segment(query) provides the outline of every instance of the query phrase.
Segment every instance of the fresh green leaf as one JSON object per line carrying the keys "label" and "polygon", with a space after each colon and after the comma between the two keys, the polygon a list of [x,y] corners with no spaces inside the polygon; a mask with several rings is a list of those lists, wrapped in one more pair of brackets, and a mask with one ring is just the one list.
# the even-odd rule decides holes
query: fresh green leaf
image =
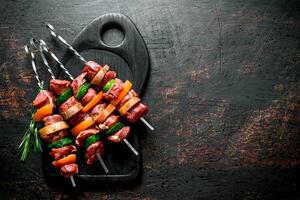
{"label": "fresh green leaf", "polygon": [[[34,107],[30,113],[30,121],[28,129],[26,130],[19,146],[18,147],[21,151],[21,161],[23,161],[23,162],[27,160],[29,155],[30,149],[32,146],[35,153],[38,153],[42,151],[41,145],[41,141],[35,121],[33,120],[36,110]],[[39,94],[44,88],[44,82],[41,82],[41,86],[40,84],[37,89]]]}
{"label": "fresh green leaf", "polygon": [[25,140],[22,153],[21,157],[21,161],[23,161],[23,162],[27,160],[29,155],[30,145],[30,134],[28,134]]}
{"label": "fresh green leaf", "polygon": [[39,153],[42,152],[41,144],[41,140],[40,137],[38,133],[38,129],[36,128],[35,127],[34,134],[34,151],[35,153]]}
{"label": "fresh green leaf", "polygon": [[26,140],[26,138],[29,133],[29,131],[27,130],[24,135],[20,144],[18,147],[19,150],[23,145]]}
{"label": "fresh green leaf", "polygon": [[34,134],[35,124],[35,122],[33,120],[30,122],[29,129],[30,134]]}

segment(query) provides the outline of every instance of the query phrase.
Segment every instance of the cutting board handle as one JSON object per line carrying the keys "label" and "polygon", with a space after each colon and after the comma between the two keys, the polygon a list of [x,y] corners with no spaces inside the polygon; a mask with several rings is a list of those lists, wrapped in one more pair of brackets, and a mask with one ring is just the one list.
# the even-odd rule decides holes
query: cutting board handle
{"label": "cutting board handle", "polygon": [[[120,56],[128,65],[133,75],[133,81],[135,88],[136,92],[140,93],[145,83],[148,74],[150,61],[149,60],[149,54],[143,39],[136,27],[134,23],[126,16],[122,14],[118,13],[110,13],[99,17],[94,20],[87,26],[76,36],[71,45],[80,52],[89,49],[96,49],[105,50],[116,54]],[[116,26],[121,28],[124,34],[124,38],[121,44],[114,46],[110,46],[104,43],[101,37],[103,32],[111,27],[116,27]]]}

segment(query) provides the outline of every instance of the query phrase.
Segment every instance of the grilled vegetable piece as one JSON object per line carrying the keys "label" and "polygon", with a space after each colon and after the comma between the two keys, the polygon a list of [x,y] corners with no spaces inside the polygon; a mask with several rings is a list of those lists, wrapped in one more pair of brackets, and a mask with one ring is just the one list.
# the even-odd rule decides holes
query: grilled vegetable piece
{"label": "grilled vegetable piece", "polygon": [[104,78],[106,73],[108,72],[109,68],[109,67],[110,66],[106,65],[100,70],[99,71],[94,77],[91,82],[91,84],[95,85],[99,85]]}
{"label": "grilled vegetable piece", "polygon": [[64,118],[66,120],[70,118],[76,114],[81,111],[82,107],[81,103],[77,103],[64,112],[61,112],[61,114]]}
{"label": "grilled vegetable piece", "polygon": [[76,154],[69,154],[69,155],[56,161],[56,160],[52,162],[52,165],[57,168],[60,168],[64,166],[64,165],[71,164],[76,162]]}
{"label": "grilled vegetable piece", "polygon": [[119,110],[119,113],[123,116],[126,112],[132,108],[138,103],[140,102],[140,99],[137,97],[133,97],[125,103]]}
{"label": "grilled vegetable piece", "polygon": [[86,104],[82,110],[82,112],[87,112],[93,108],[94,108],[96,104],[98,104],[101,100],[103,96],[103,92],[101,91],[87,104]]}
{"label": "grilled vegetable piece", "polygon": [[105,135],[109,136],[113,134],[118,131],[125,126],[122,122],[117,122],[116,124],[112,126],[109,130],[105,132]]}
{"label": "grilled vegetable piece", "polygon": [[48,145],[48,148],[59,148],[65,146],[69,144],[72,144],[73,142],[71,139],[66,137],[67,138],[63,138]]}
{"label": "grilled vegetable piece", "polygon": [[90,117],[89,117],[74,127],[71,131],[73,134],[73,135],[77,136],[81,131],[83,131],[89,127],[94,124],[94,122],[92,118]]}
{"label": "grilled vegetable piece", "polygon": [[68,124],[64,121],[59,121],[61,122],[57,122],[50,125],[46,126],[39,130],[41,138],[43,139],[43,138],[47,137],[47,135],[63,130],[69,128]]}
{"label": "grilled vegetable piece", "polygon": [[72,89],[68,88],[70,89],[68,89],[62,94],[58,97],[56,98],[56,102],[58,106],[59,106],[65,102],[71,97],[72,97],[73,93],[72,94]]}
{"label": "grilled vegetable piece", "polygon": [[113,79],[109,81],[103,88],[104,91],[106,92],[110,91],[109,90],[115,82],[115,79]]}
{"label": "grilled vegetable piece", "polygon": [[92,144],[96,142],[101,139],[101,136],[98,134],[94,134],[96,135],[93,135],[87,138],[85,142],[85,146],[86,148],[90,146]]}
{"label": "grilled vegetable piece", "polygon": [[96,116],[95,122],[99,124],[104,122],[107,117],[115,110],[115,106],[114,106],[111,104],[110,104],[103,110],[102,114],[101,112],[97,118]]}
{"label": "grilled vegetable piece", "polygon": [[48,116],[46,115],[51,115],[53,112],[53,104],[48,104],[40,108],[35,112],[34,117],[34,121],[37,122],[42,121],[44,117]]}
{"label": "grilled vegetable piece", "polygon": [[131,89],[132,87],[132,83],[130,81],[126,80],[123,86],[123,90],[122,91],[118,96],[117,98],[111,101],[111,105],[112,104],[115,106],[117,106],[119,102],[121,102],[127,94]]}
{"label": "grilled vegetable piece", "polygon": [[80,132],[76,137],[76,138],[75,142],[77,146],[84,146],[85,140],[89,137],[98,133],[99,133],[99,130],[95,128],[89,128],[85,130]]}
{"label": "grilled vegetable piece", "polygon": [[78,91],[78,92],[75,97],[78,99],[82,99],[83,97],[87,92],[91,84],[86,82],[87,83],[85,83],[81,86],[80,87]]}

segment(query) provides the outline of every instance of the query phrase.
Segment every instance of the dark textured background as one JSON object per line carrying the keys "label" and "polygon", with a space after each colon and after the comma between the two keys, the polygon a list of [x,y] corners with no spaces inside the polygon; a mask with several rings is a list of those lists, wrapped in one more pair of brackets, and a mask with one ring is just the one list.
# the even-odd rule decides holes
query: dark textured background
{"label": "dark textured background", "polygon": [[[114,0],[98,1],[88,0],[84,1],[24,0],[7,1],[1,0],[0,7],[0,108],[1,112],[0,123],[0,199],[101,199],[267,199],[299,199],[300,133],[300,51],[300,1],[276,1],[266,0],[248,1],[240,0],[226,1],[176,0],[133,1]],[[152,64],[151,74],[143,99],[152,108],[148,118],[156,128],[155,132],[145,132],[141,137],[144,166],[142,177],[136,184],[129,186],[106,188],[99,185],[99,190],[83,191],[76,193],[63,192],[47,187],[42,176],[39,157],[31,156],[28,164],[20,164],[16,149],[29,120],[27,113],[34,95],[36,83],[27,58],[24,53],[23,46],[31,36],[41,37],[50,42],[49,35],[44,27],[45,21],[52,24],[70,41],[85,25],[98,16],[110,12],[120,12],[129,16],[136,24],[148,46]],[[55,47],[56,52],[64,53],[61,48]]]}

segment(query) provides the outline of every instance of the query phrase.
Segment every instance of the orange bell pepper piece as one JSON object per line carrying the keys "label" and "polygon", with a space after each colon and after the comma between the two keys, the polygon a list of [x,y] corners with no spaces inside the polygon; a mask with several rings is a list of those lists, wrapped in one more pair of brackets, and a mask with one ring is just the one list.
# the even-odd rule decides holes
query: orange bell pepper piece
{"label": "orange bell pepper piece", "polygon": [[45,116],[50,115],[53,113],[53,106],[52,104],[48,104],[40,108],[35,112],[34,116],[34,120],[35,122],[42,121],[42,120]]}
{"label": "orange bell pepper piece", "polygon": [[98,117],[97,116],[95,120],[97,124],[103,123],[108,116],[115,110],[115,106],[111,104],[109,104]]}
{"label": "orange bell pepper piece", "polygon": [[88,104],[84,106],[82,110],[83,112],[87,112],[91,109],[102,99],[103,93],[102,91],[98,93]]}
{"label": "orange bell pepper piece", "polygon": [[125,97],[130,90],[132,86],[132,83],[130,81],[126,80],[123,86],[123,89],[116,99],[112,100],[110,103],[115,106]]}
{"label": "orange bell pepper piece", "polygon": [[82,131],[86,129],[92,125],[94,124],[94,122],[92,118],[90,117],[86,119],[74,127],[71,131],[72,132],[74,136],[76,136]]}
{"label": "orange bell pepper piece", "polygon": [[52,165],[57,168],[61,168],[63,166],[67,164],[75,163],[76,161],[76,154],[71,154],[67,156],[56,161],[54,161],[53,160]]}

